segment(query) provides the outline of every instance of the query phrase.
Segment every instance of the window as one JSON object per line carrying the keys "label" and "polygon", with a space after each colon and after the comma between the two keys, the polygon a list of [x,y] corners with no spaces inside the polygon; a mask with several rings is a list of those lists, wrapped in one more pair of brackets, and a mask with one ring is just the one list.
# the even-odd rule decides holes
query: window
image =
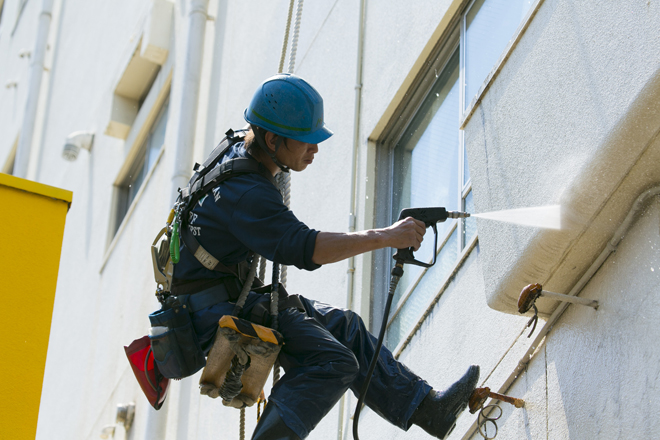
{"label": "window", "polygon": [[462,35],[463,45],[465,49],[463,59],[465,74],[465,102],[462,110],[467,108],[491,70],[494,66],[532,4],[532,0],[475,0],[468,7],[462,18]]}
{"label": "window", "polygon": [[173,61],[169,56],[169,52],[172,34],[173,2],[169,0],[151,0],[149,9],[141,35],[131,50],[131,56],[126,60],[116,84],[111,105],[110,117],[105,130],[107,135],[126,140],[132,131],[139,113],[162,70],[168,71],[166,65],[171,65]]}
{"label": "window", "polygon": [[148,174],[154,166],[159,156],[164,143],[165,133],[168,117],[169,99],[162,106],[138,151],[132,166],[129,171],[122,184],[118,186],[116,217],[114,233],[116,233],[123,220],[141,188]]}
{"label": "window", "polygon": [[4,7],[5,0],[0,0],[0,25],[2,22],[2,18]]}
{"label": "window", "polygon": [[[378,191],[388,193],[378,199],[387,201],[389,209],[378,209],[382,216],[388,216],[390,222],[396,220],[401,209],[409,207],[442,206],[449,210],[457,210],[470,212],[474,210],[467,156],[463,144],[463,132],[459,128],[461,118],[499,58],[531,5],[531,0],[473,0],[459,18],[456,27],[437,52],[428,72],[423,72],[409,103],[394,119],[393,126],[386,136],[378,161],[390,176],[390,187]],[[403,343],[438,295],[441,287],[455,269],[460,256],[472,242],[477,233],[475,218],[469,218],[460,221],[450,220],[438,224],[438,249],[433,248],[433,234],[430,229],[422,246],[415,255],[418,260],[430,262],[436,252],[438,260],[433,267],[426,269],[412,265],[406,265],[395,296],[387,330],[387,345],[394,350]],[[384,280],[377,281],[374,286],[379,295],[389,281],[389,269]],[[382,316],[382,301],[374,300],[373,317]],[[391,268],[393,251],[384,260],[377,258],[376,264]]]}
{"label": "window", "polygon": [[2,168],[1,172],[7,174],[13,175],[14,171],[15,162],[18,143],[18,135],[15,140],[8,156]]}
{"label": "window", "polygon": [[141,39],[132,55],[117,84],[113,98],[109,121],[104,134],[126,140],[132,128],[136,118],[156,80],[161,69],[160,65],[140,56],[142,41]]}

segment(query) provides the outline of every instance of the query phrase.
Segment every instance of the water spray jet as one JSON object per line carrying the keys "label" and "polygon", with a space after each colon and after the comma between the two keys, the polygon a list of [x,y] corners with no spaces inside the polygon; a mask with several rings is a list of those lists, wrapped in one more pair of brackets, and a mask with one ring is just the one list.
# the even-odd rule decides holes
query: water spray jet
{"label": "water spray jet", "polygon": [[533,227],[559,230],[562,229],[562,221],[561,205],[551,205],[549,206],[533,207],[487,212],[485,213],[471,214],[471,216],[488,220],[492,220]]}

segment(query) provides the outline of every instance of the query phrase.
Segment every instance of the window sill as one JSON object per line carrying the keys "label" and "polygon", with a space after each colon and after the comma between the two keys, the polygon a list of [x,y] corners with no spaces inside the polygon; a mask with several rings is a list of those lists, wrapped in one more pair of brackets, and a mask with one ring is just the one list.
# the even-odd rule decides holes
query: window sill
{"label": "window sill", "polygon": [[475,96],[472,100],[463,114],[462,118],[459,123],[459,128],[463,130],[478,106],[486,92],[494,81],[515,48],[519,42],[542,4],[545,0],[536,0],[536,2],[531,8],[516,32],[509,42],[502,55],[494,67],[486,78]]}

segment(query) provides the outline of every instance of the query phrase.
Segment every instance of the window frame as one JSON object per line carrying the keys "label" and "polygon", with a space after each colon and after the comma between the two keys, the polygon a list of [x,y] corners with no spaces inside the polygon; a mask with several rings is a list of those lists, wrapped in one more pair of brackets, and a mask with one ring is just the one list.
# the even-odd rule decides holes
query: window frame
{"label": "window frame", "polygon": [[[173,67],[170,56],[167,63],[160,71],[154,83],[137,115],[125,142],[126,150],[124,162],[119,171],[113,185],[113,193],[109,215],[107,242],[107,248],[99,272],[103,272],[104,268],[123,233],[147,185],[162,159],[167,141],[167,135],[150,170],[147,171],[142,183],[133,200],[129,205],[123,218],[118,222],[118,207],[120,195],[120,188],[133,168],[140,155],[140,151],[157,120],[160,113],[166,103],[170,104]],[[170,122],[171,112],[170,107],[165,130]]]}
{"label": "window frame", "polygon": [[[438,54],[403,112],[401,117],[391,133],[395,135],[382,144],[381,150],[387,150],[386,157],[388,173],[387,184],[387,203],[389,214],[387,221],[390,224],[397,220],[392,210],[394,185],[394,150],[405,134],[424,103],[429,97],[437,81],[456,53],[462,54],[462,36],[459,25],[455,24]],[[456,116],[456,128],[458,132],[457,189],[458,206],[460,210],[465,210],[465,197],[471,192],[471,179],[464,180],[464,157],[465,153],[463,131],[459,129],[458,124],[461,118],[464,93],[463,81],[464,75],[462,64],[459,58],[459,99],[458,112]],[[457,267],[464,258],[463,251],[468,248],[472,249],[477,240],[477,234],[466,243],[464,239],[465,225],[463,221],[456,221],[451,227],[447,228],[443,235],[439,235],[438,239],[439,245],[435,251],[438,257],[454,234],[457,233],[456,248],[457,259],[450,273],[454,273]],[[424,267],[410,282],[396,304],[392,304],[393,310],[388,318],[387,325],[388,331],[404,308],[429,269]],[[388,273],[394,265],[391,257],[384,263]],[[402,337],[395,350],[400,350],[402,345],[406,344],[408,337]],[[418,321],[426,315],[426,311],[419,315]],[[459,15],[461,22],[465,12]],[[429,303],[434,305],[436,298]]]}
{"label": "window frame", "polygon": [[[537,0],[531,4],[527,13],[522,19],[499,58],[483,81],[475,96],[467,104],[465,77],[465,34],[466,18],[476,0],[468,0],[462,4],[429,56],[425,70],[419,73],[410,88],[409,99],[400,104],[376,144],[376,160],[378,175],[376,193],[376,222],[385,227],[395,221],[392,211],[394,184],[394,150],[433,88],[435,82],[457,49],[459,53],[459,108],[456,127],[459,136],[458,159],[458,208],[465,211],[466,201],[472,190],[472,178],[466,178],[465,148],[464,127],[472,114],[538,10],[544,0]],[[438,258],[453,234],[457,233],[457,258],[434,298],[420,315],[412,329],[406,329],[392,351],[397,355],[405,348],[427,315],[437,302],[448,284],[478,242],[478,232],[466,239],[466,220],[460,220],[447,230],[444,236],[439,236],[438,241],[442,243],[435,252]],[[393,264],[389,248],[375,253],[372,267],[373,293],[371,297],[371,316],[376,318],[371,320],[370,326],[375,333],[380,330],[381,320],[376,317],[383,316],[384,302],[389,283],[389,272]],[[394,310],[387,322],[388,330],[401,312],[428,270],[424,268],[409,284],[397,304],[393,304]]]}
{"label": "window frame", "polygon": [[2,24],[2,20],[4,8],[6,1],[4,0],[0,0],[0,28]]}
{"label": "window frame", "polygon": [[[484,80],[476,93],[469,102],[463,101],[463,109],[461,119],[459,125],[462,131],[481,101],[486,92],[497,76],[522,37],[534,17],[545,0],[533,0],[526,14],[521,20],[518,26],[510,38],[508,43]],[[464,8],[460,15],[461,39],[463,41],[465,33],[465,18],[469,11],[477,0],[470,0]],[[464,66],[465,54],[462,54],[461,63],[461,70]],[[463,98],[465,101],[464,90],[462,87]]]}
{"label": "window frame", "polygon": [[6,174],[13,175],[14,173],[16,155],[19,137],[17,134],[13,143],[2,167],[1,172]]}
{"label": "window frame", "polygon": [[[154,130],[166,111],[169,119],[169,106],[170,102],[169,93],[167,93],[164,100],[158,105],[156,115],[147,128],[134,157],[132,158],[131,163],[120,182],[115,184],[117,194],[116,198],[115,215],[115,226],[117,229],[115,235],[131,209],[132,204],[137,200],[139,195],[148,182],[149,177],[156,166],[164,150],[164,143],[158,147],[155,154],[155,158],[151,166],[148,165],[149,154],[151,150],[149,143],[152,138]],[[137,180],[139,173],[144,173],[142,179],[137,188],[130,188]],[[131,191],[135,192],[131,200]],[[126,204],[120,208],[119,204]]]}
{"label": "window frame", "polygon": [[[463,14],[457,14],[449,25],[448,30],[432,52],[426,71],[418,77],[411,89],[410,98],[399,107],[391,119],[394,123],[385,130],[381,140],[377,142],[376,157],[379,184],[376,190],[376,198],[378,202],[376,206],[376,218],[382,226],[390,225],[396,220],[392,214],[394,170],[393,152],[417,113],[431,92],[436,80],[447,65],[457,49],[460,49],[460,30],[458,26],[458,20]],[[373,268],[373,277],[374,295],[372,295],[371,316],[376,318],[384,315],[384,302],[377,299],[384,299],[389,285],[389,275],[392,265],[391,253],[390,249],[383,249],[374,253]],[[395,309],[388,320],[389,327],[425,273],[425,268],[411,283],[402,296],[399,304],[394,304]],[[371,319],[370,326],[374,332],[379,332],[381,324],[381,319]],[[442,248],[455,229],[451,227],[447,235],[438,239],[441,244],[436,252]]]}

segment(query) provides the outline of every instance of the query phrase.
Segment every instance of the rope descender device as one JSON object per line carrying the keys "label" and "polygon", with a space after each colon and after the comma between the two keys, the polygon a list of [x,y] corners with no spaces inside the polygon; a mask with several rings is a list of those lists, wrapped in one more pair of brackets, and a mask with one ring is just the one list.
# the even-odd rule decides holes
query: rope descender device
{"label": "rope descender device", "polygon": [[[175,224],[177,229],[174,235],[173,230],[172,223],[175,219],[176,214],[173,208],[169,215],[165,225],[159,232],[153,242],[151,248],[152,260],[155,280],[157,284],[156,296],[162,305],[170,294],[173,271],[173,264],[179,261],[178,216]],[[175,234],[175,240],[172,239]],[[176,247],[175,253],[173,248]]]}

